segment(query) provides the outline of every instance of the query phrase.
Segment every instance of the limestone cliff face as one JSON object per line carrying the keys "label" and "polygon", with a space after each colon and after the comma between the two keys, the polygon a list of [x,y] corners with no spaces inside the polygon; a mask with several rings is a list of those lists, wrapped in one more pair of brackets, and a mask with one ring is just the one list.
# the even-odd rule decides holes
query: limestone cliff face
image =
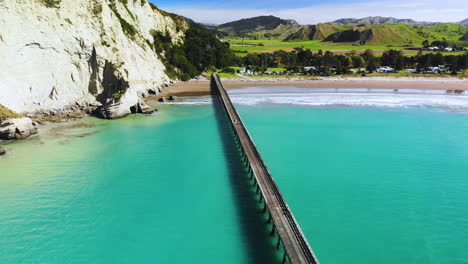
{"label": "limestone cliff face", "polygon": [[153,49],[152,45],[154,32],[168,32],[174,42],[182,42],[184,37],[183,29],[187,27],[186,22],[171,18],[150,5],[146,0],[0,0],[0,103],[17,112],[32,112],[65,108],[77,105],[84,106],[111,106],[118,114],[112,117],[128,114],[131,108],[138,103],[138,96],[150,89],[156,90],[171,81],[165,73],[165,68],[160,57]]}

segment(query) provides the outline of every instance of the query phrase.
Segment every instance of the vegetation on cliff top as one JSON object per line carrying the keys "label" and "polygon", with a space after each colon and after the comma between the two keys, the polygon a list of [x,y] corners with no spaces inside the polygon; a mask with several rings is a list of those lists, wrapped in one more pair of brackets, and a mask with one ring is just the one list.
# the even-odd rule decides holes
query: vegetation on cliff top
{"label": "vegetation on cliff top", "polygon": [[15,118],[19,118],[23,117],[23,116],[2,105],[0,103],[0,122],[2,122],[5,120]]}
{"label": "vegetation on cliff top", "polygon": [[220,41],[217,37],[206,29],[199,25],[194,23],[189,23],[189,27],[185,33],[185,39],[183,43],[179,44],[174,44],[170,35],[168,32],[152,31],[154,50],[161,56],[166,67],[166,73],[173,79],[188,80],[199,75],[203,72],[212,67],[220,69],[232,65],[235,56],[228,43]]}

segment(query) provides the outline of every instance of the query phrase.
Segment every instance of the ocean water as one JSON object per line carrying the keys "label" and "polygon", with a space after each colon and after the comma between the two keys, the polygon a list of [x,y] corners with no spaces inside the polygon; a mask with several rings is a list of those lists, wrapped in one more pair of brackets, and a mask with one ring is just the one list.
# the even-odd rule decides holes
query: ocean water
{"label": "ocean water", "polygon": [[[38,136],[23,142],[6,145],[9,155],[0,158],[0,263],[278,263],[282,254],[274,249],[274,240],[269,235],[234,146],[220,114],[212,105],[209,97],[199,97],[163,107],[160,116],[136,116],[116,121],[104,121],[91,118],[52,126]],[[249,87],[231,92],[233,100],[265,160],[321,263],[382,263],[467,264],[468,258],[468,97],[463,95],[448,95],[435,91],[423,93],[409,90],[370,93],[365,90],[353,90],[346,93],[327,90],[322,91],[279,87],[261,88]]]}
{"label": "ocean water", "polygon": [[274,251],[271,239],[261,217],[243,169],[240,165],[238,152],[230,141],[225,141],[228,132],[219,122],[212,106],[194,107],[181,107],[164,108],[159,116],[133,116],[124,120],[104,121],[91,118],[54,126],[39,136],[23,142],[7,145],[8,156],[0,158],[0,263],[11,264],[40,263],[48,264],[79,263],[255,263],[277,263],[281,257],[279,252]]}

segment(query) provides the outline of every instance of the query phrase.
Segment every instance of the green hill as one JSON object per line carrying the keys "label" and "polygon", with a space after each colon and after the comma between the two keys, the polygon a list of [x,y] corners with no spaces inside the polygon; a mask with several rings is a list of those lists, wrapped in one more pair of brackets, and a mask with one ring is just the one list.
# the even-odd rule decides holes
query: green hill
{"label": "green hill", "polygon": [[244,19],[220,25],[213,28],[219,32],[222,32],[231,37],[253,37],[262,35],[269,34],[269,37],[273,37],[277,38],[281,36],[286,34],[290,34],[289,29],[299,26],[297,22],[293,20],[285,20],[277,17],[271,16],[261,16],[257,17]]}
{"label": "green hill", "polygon": [[291,34],[285,38],[282,38],[286,41],[309,40],[323,40],[332,34],[341,31],[352,29],[352,26],[342,25],[344,24],[329,23],[325,23],[327,24],[307,25],[303,26],[299,26],[297,31]]}
{"label": "green hill", "polygon": [[438,40],[457,41],[461,40],[468,31],[468,27],[461,25],[445,23],[443,24],[438,24],[414,26],[403,24],[395,24],[377,25],[373,26],[365,25],[351,29],[335,32],[329,35],[324,41],[347,43],[356,43],[363,42],[367,44],[378,45],[420,45],[424,40],[428,40],[430,42]]}
{"label": "green hill", "polygon": [[468,41],[468,32],[466,34],[465,32],[465,36],[464,34],[460,39],[460,41]]}
{"label": "green hill", "polygon": [[[348,43],[354,45],[360,45],[364,44],[373,45],[379,45],[420,46],[422,42],[426,40],[430,43],[434,41],[468,42],[468,27],[461,24],[447,23],[422,24],[418,25],[408,25],[412,23],[389,24],[392,20],[387,20],[390,18],[378,18],[380,22],[355,24],[337,23],[325,23],[314,25],[301,25],[293,20],[287,20],[272,16],[261,16],[252,18],[240,20],[216,26],[208,26],[211,31],[216,32],[224,38],[229,39],[235,39],[240,38],[254,40],[275,40],[295,42],[300,41],[318,40],[333,43]],[[385,23],[381,21],[383,19]]]}
{"label": "green hill", "polygon": [[324,39],[324,42],[356,42],[360,44],[364,44],[368,42],[373,36],[373,30],[369,29],[361,31],[356,29],[350,29],[348,30],[340,31],[332,34],[328,36],[328,37]]}

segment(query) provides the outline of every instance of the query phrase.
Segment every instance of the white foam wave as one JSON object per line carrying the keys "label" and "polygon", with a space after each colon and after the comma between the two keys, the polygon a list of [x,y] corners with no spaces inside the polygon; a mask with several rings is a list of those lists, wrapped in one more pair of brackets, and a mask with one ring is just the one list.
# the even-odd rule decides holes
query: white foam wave
{"label": "white foam wave", "polygon": [[356,106],[394,107],[423,106],[441,107],[462,108],[468,108],[468,96],[450,95],[422,94],[398,94],[354,93],[303,93],[301,94],[296,93],[292,94],[266,94],[233,95],[232,99],[234,103],[250,105],[265,104],[287,104],[305,106],[329,106],[333,105]]}
{"label": "white foam wave", "polygon": [[[417,106],[424,107],[440,107],[447,108],[468,109],[468,95],[453,95],[437,93],[421,93],[417,94],[405,93],[375,93],[371,92],[363,93],[320,92],[298,93],[240,93],[236,92],[230,94],[232,100],[234,104],[247,105],[257,105],[272,104],[281,105],[314,106],[355,106],[378,107],[413,107]],[[182,101],[174,104],[191,105],[204,105],[212,103],[212,98],[208,96],[196,97],[187,98]]]}

